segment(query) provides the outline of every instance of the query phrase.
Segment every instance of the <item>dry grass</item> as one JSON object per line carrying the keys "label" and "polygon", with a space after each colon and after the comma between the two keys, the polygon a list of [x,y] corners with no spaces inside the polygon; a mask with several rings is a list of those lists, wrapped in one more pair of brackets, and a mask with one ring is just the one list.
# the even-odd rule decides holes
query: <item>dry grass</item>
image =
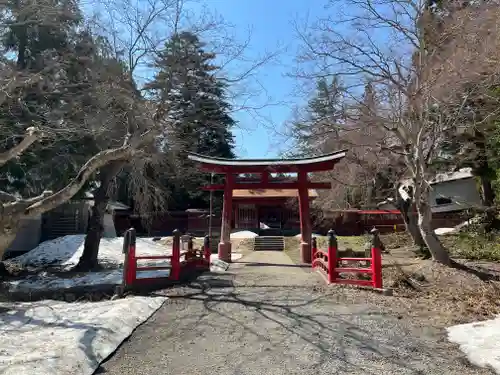
{"label": "dry grass", "polygon": [[[494,279],[500,280],[500,264],[490,261],[466,260],[455,258],[459,264],[467,266],[468,270],[447,267],[432,261],[418,258],[412,250],[411,239],[405,233],[381,236],[383,241],[390,253],[383,255],[383,275],[384,287],[393,288],[394,295],[390,297],[376,294],[368,298],[385,310],[420,320],[424,323],[442,327],[477,320],[484,320],[500,313],[500,282]],[[359,251],[363,249],[368,237],[338,237],[339,249],[351,248]],[[446,236],[443,242],[449,247],[452,254],[457,255],[464,254],[467,242],[460,236]],[[286,238],[286,250],[294,262],[300,263],[299,248],[299,239]],[[485,281],[476,275],[478,271],[490,275],[493,280]],[[317,240],[320,248],[326,247],[327,238],[322,238]],[[458,241],[462,246],[457,246]]]}
{"label": "dry grass", "polygon": [[431,260],[424,260],[408,256],[405,261],[400,257],[385,256],[383,260],[383,272],[384,286],[394,288],[394,297],[404,299],[404,304],[408,306],[410,311],[415,314],[424,314],[436,324],[447,325],[462,323],[474,320],[482,320],[500,313],[500,281],[484,281],[474,274],[473,270],[485,272],[495,277],[499,275],[497,263],[492,264],[461,261],[458,263],[471,267],[469,271],[449,267],[436,263]]}

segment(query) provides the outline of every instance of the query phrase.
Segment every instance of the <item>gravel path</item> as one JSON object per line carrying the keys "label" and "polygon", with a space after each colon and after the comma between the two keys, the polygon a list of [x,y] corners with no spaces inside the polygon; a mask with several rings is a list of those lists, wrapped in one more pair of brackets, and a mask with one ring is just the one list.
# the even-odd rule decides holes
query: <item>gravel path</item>
{"label": "gravel path", "polygon": [[171,298],[145,325],[141,326],[107,363],[96,372],[109,375],[134,374],[218,375],[245,374],[273,375],[278,374],[459,374],[493,374],[488,370],[469,367],[458,350],[444,341],[442,333],[432,328],[423,330],[402,317],[384,313],[373,304],[363,303],[358,290],[335,287],[325,289],[319,276],[292,263],[286,254],[278,252],[254,252],[231,266],[230,272],[203,276],[189,287],[166,291]]}

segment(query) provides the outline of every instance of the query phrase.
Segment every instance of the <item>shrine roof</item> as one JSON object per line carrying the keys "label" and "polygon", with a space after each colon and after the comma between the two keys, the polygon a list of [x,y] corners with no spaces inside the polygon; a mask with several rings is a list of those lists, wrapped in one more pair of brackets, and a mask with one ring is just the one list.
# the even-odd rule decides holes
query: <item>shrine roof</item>
{"label": "shrine roof", "polygon": [[[298,189],[251,189],[253,190],[245,189],[234,189],[233,192],[233,198],[298,198]],[[309,197],[314,198],[319,197],[315,189],[309,189]]]}
{"label": "shrine roof", "polygon": [[336,163],[346,156],[347,149],[315,157],[284,159],[231,159],[201,155],[196,153],[188,153],[188,158],[193,161],[201,163],[203,169],[207,171],[220,172],[257,171],[271,170],[279,172],[291,172],[299,170],[312,171],[324,171],[332,169]]}

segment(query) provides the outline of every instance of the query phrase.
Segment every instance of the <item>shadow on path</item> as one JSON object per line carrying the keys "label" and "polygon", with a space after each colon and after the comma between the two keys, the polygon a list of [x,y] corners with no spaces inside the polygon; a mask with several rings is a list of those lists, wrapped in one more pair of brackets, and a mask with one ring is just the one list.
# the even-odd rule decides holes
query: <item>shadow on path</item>
{"label": "shadow on path", "polygon": [[332,287],[325,292],[315,291],[317,283],[311,274],[293,266],[285,254],[275,255],[268,254],[250,255],[245,261],[233,265],[230,273],[204,275],[185,288],[159,293],[171,299],[149,322],[140,328],[109,362],[104,365],[104,370],[110,375],[147,373],[151,375],[169,373],[180,375],[198,374],[202,375],[297,374],[311,375],[326,374],[492,374],[485,370],[472,368],[462,362],[460,353],[444,341],[439,341],[431,326],[428,331],[418,332],[421,327],[411,327],[411,321],[386,314],[375,306],[360,302],[362,298],[352,298],[353,303],[346,303],[353,290]]}

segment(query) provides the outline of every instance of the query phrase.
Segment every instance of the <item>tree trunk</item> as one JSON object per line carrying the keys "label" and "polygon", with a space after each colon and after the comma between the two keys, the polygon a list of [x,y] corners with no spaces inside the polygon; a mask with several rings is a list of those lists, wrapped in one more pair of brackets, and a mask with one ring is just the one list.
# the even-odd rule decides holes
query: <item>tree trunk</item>
{"label": "tree trunk", "polygon": [[407,232],[409,233],[412,238],[413,242],[415,246],[421,247],[425,246],[421,233],[418,226],[418,222],[414,212],[411,208],[412,206],[411,201],[409,205],[407,202],[401,202],[400,207],[402,217],[406,227]]}
{"label": "tree trunk", "polygon": [[400,211],[408,233],[409,233],[413,240],[414,245],[420,248],[425,246],[422,236],[419,229],[417,219],[413,210],[413,200],[412,191],[406,193],[408,194],[404,196],[398,187],[397,192],[397,205]]}
{"label": "tree trunk", "polygon": [[495,192],[492,185],[491,179],[487,177],[480,177],[482,194],[483,196],[483,203],[486,207],[490,207],[494,205],[495,197]]}
{"label": "tree trunk", "polygon": [[477,159],[478,164],[475,173],[480,178],[482,198],[483,205],[487,208],[486,213],[486,218],[484,228],[486,232],[490,232],[495,229],[500,225],[499,221],[496,217],[496,210],[494,209],[494,205],[496,196],[492,184],[492,176],[494,172],[490,165],[487,150],[487,142],[485,134],[476,129],[474,132],[474,143],[476,148],[479,153]]}
{"label": "tree trunk", "polygon": [[79,260],[79,262],[73,270],[82,271],[88,271],[97,269],[99,267],[98,262],[98,255],[100,243],[104,229],[103,224],[104,215],[106,214],[106,208],[109,201],[109,191],[111,183],[123,165],[121,162],[115,162],[101,169],[99,181],[100,185],[94,195],[94,204],[91,210],[91,215],[85,240],[83,253]]}
{"label": "tree trunk", "polygon": [[424,200],[420,199],[417,205],[418,221],[418,225],[422,238],[432,257],[432,259],[445,265],[451,266],[452,262],[447,251],[441,243],[437,236],[432,228],[432,213],[430,205]]}
{"label": "tree trunk", "polygon": [[[2,230],[0,233],[0,261],[3,261],[4,256],[6,251],[14,240],[16,236],[16,235],[15,231],[8,231]],[[1,266],[0,267],[0,276],[3,272],[4,274],[5,269]]]}

